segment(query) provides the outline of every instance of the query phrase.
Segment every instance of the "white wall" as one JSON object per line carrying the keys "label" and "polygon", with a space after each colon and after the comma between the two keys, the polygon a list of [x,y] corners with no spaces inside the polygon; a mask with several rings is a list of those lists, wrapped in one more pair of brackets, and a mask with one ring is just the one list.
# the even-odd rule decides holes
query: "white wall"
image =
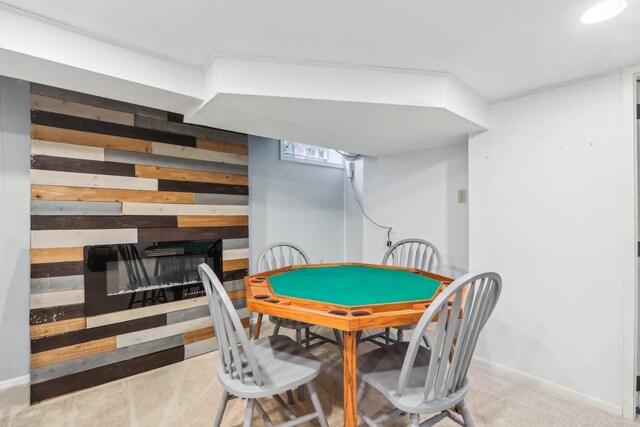
{"label": "white wall", "polygon": [[0,383],[28,375],[30,359],[29,320],[30,268],[29,260],[30,212],[30,139],[29,132],[30,120],[29,83],[0,76],[0,349]]}
{"label": "white wall", "polygon": [[622,405],[623,305],[623,187],[622,82],[620,73],[496,104],[491,107],[491,131],[469,139],[470,220],[470,270],[497,270],[505,282],[501,299],[481,338],[476,355],[494,362],[568,388],[618,408]]}
{"label": "white wall", "polygon": [[308,254],[313,262],[340,262],[344,260],[344,170],[325,166],[319,166],[280,160],[279,141],[265,138],[250,136],[249,141],[250,253],[251,269],[255,268],[258,254],[267,245],[282,241],[292,242],[302,247]]}
{"label": "white wall", "polygon": [[[391,236],[394,241],[411,237],[421,238],[432,242],[442,252],[444,264],[444,274],[457,277],[467,272],[468,266],[468,204],[458,203],[457,193],[459,189],[468,189],[468,164],[467,141],[421,152],[388,157],[374,158],[366,157],[364,163],[364,204],[367,214],[381,225],[391,225],[395,228]],[[379,263],[387,249],[386,244],[386,230],[375,227],[365,219],[363,237],[363,257],[365,262]]]}

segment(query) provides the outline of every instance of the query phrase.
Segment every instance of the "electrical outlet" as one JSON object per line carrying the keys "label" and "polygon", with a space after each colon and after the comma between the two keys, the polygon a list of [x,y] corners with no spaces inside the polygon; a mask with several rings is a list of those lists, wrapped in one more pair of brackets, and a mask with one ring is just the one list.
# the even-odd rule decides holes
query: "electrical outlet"
{"label": "electrical outlet", "polygon": [[458,190],[458,203],[462,203],[461,204],[467,203],[467,190],[465,189],[462,189]]}

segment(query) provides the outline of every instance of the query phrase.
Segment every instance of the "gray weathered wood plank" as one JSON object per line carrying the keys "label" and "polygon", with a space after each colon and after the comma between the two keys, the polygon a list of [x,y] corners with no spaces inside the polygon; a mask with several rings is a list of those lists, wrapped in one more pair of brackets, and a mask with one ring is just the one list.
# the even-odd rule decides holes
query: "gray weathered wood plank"
{"label": "gray weathered wood plank", "polygon": [[59,276],[53,277],[31,278],[31,292],[32,294],[53,292],[71,290],[77,290],[84,289],[84,275],[74,275],[72,276]]}
{"label": "gray weathered wood plank", "polygon": [[31,203],[31,215],[93,215],[110,216],[122,214],[122,204],[117,202],[90,202],[68,201],[32,200]]}
{"label": "gray weathered wood plank", "polygon": [[64,89],[47,86],[35,83],[31,83],[31,93],[44,96],[70,101],[93,106],[131,113],[141,116],[151,117],[163,120],[167,120],[168,116],[168,112],[160,110],[105,98]]}
{"label": "gray weathered wood plank", "polygon": [[239,238],[237,239],[224,239],[223,242],[223,248],[224,250],[231,249],[239,249],[248,248],[249,246],[249,239],[245,238]]}
{"label": "gray weathered wood plank", "polygon": [[242,195],[214,194],[215,193],[195,193],[195,204],[220,205],[248,205],[249,197],[250,196]]}
{"label": "gray weathered wood plank", "polygon": [[175,347],[181,346],[183,342],[183,335],[179,334],[170,337],[121,348],[114,350],[89,356],[31,370],[31,383],[34,384],[102,366],[111,364]]}
{"label": "gray weathered wood plank", "polygon": [[141,116],[136,116],[134,122],[136,127],[173,133],[187,135],[196,137],[243,144],[247,144],[247,135],[223,130],[204,127],[183,123],[172,122]]}
{"label": "gray weathered wood plank", "polygon": [[152,154],[140,153],[119,150],[105,149],[105,160],[115,162],[154,166],[158,166],[201,171],[229,173],[244,175],[248,175],[248,166],[213,162]]}

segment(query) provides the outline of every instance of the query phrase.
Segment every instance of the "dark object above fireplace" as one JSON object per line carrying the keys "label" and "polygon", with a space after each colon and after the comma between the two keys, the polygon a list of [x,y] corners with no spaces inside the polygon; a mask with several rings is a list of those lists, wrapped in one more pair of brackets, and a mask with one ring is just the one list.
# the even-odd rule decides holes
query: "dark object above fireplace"
{"label": "dark object above fireplace", "polygon": [[196,267],[203,262],[208,264],[218,276],[222,278],[222,240],[207,240],[134,243],[84,246],[84,273],[85,311],[87,316],[91,316],[197,297],[206,295]]}

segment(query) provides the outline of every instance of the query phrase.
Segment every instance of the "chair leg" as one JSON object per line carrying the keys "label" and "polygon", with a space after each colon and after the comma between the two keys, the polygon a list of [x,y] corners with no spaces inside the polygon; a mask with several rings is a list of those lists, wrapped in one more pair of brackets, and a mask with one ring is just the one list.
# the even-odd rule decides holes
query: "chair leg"
{"label": "chair leg", "polygon": [[397,332],[397,341],[402,342],[403,340],[403,331],[402,329],[398,329]]}
{"label": "chair leg", "polygon": [[418,414],[411,414],[410,417],[410,422],[411,422],[410,426],[413,427],[420,427],[419,416]]}
{"label": "chair leg", "polygon": [[262,407],[257,399],[255,401],[255,409],[259,414],[267,427],[273,427],[271,420]]}
{"label": "chair leg", "polygon": [[276,325],[273,332],[272,336],[278,335],[278,333],[280,328],[280,324],[281,322],[279,318],[276,322]]}
{"label": "chair leg", "polygon": [[386,345],[390,345],[390,329],[388,326],[386,329],[385,327],[384,340]]}
{"label": "chair leg", "polygon": [[322,427],[329,427],[322,407],[318,396],[314,386],[311,381],[306,384],[309,390],[310,397],[314,407],[315,411],[318,415],[318,420],[321,426]]}
{"label": "chair leg", "polygon": [[464,421],[466,427],[475,427],[475,423],[468,407],[465,403],[463,399],[458,405],[458,410],[460,414],[461,414]]}
{"label": "chair leg", "polygon": [[340,331],[333,329],[333,330],[337,345],[341,355],[343,355],[343,348],[342,337]]}
{"label": "chair leg", "polygon": [[357,398],[356,403],[357,401],[357,406],[359,407],[361,402],[364,397],[366,389],[367,383],[363,381],[360,381],[357,391]]}
{"label": "chair leg", "polygon": [[310,343],[309,338],[310,331],[308,327],[304,329],[304,330],[305,348],[309,348]]}
{"label": "chair leg", "polygon": [[287,390],[286,395],[287,393],[287,398],[289,406],[290,405],[294,405],[295,403],[295,402],[294,398],[293,393],[291,390]]}
{"label": "chair leg", "polygon": [[[296,342],[300,345],[302,345],[302,330],[300,329],[296,329]],[[298,390],[298,397],[299,401],[304,401],[304,390],[303,386],[300,386]]]}
{"label": "chair leg", "polygon": [[296,341],[300,346],[302,343],[302,334],[300,329],[296,329]]}
{"label": "chair leg", "polygon": [[246,408],[244,420],[243,427],[251,427],[252,424],[253,414],[255,403],[255,399],[248,399]]}
{"label": "chair leg", "polygon": [[423,338],[423,341],[427,349],[431,349],[431,347],[430,343],[426,334],[424,334],[422,338]]}
{"label": "chair leg", "polygon": [[220,427],[221,423],[226,407],[230,394],[225,390],[224,392],[223,390],[222,398],[220,402],[216,417],[214,423],[214,427]]}
{"label": "chair leg", "polygon": [[258,313],[254,331],[253,339],[256,340],[259,338],[261,328],[263,317],[263,313]]}

